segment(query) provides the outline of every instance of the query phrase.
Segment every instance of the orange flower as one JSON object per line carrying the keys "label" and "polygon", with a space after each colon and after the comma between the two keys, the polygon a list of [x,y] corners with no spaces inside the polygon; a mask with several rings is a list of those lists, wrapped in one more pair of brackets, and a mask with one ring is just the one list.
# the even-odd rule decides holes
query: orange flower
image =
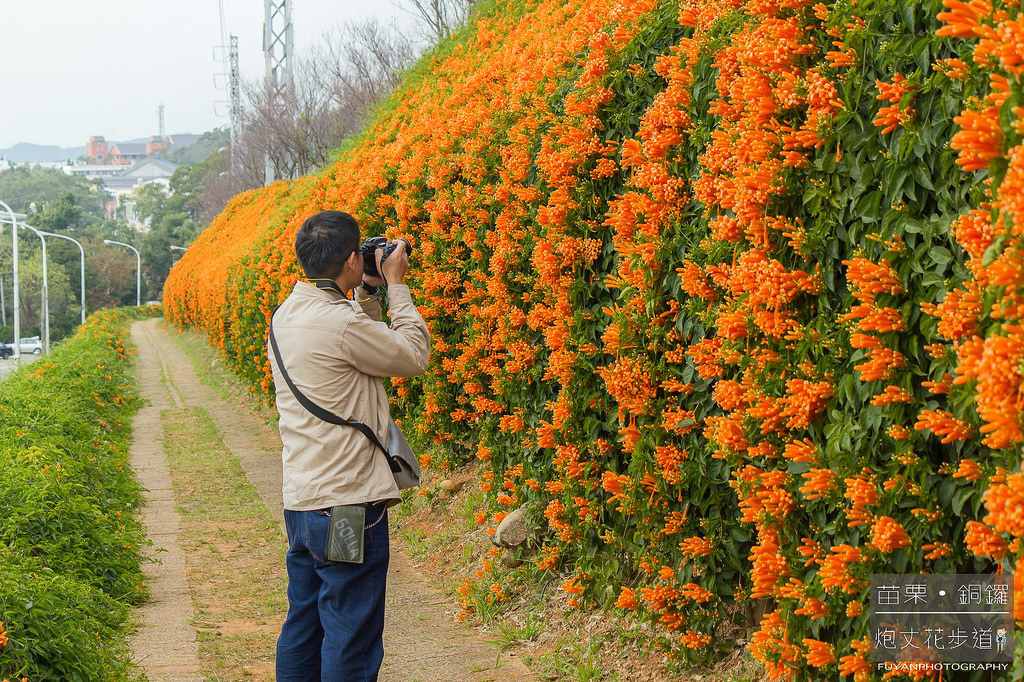
{"label": "orange flower", "polygon": [[789,679],[797,669],[801,655],[799,648],[793,645],[788,638],[788,629],[782,621],[781,613],[778,609],[765,615],[762,620],[760,629],[751,637],[749,648],[754,657],[766,666],[769,679]]}
{"label": "orange flower", "polygon": [[688,453],[672,445],[667,445],[663,446],[658,446],[655,451],[655,460],[661,470],[662,475],[667,482],[674,485],[679,484],[682,480],[682,474],[680,470],[680,465],[688,458]]}
{"label": "orange flower", "polygon": [[692,630],[689,630],[681,636],[680,641],[685,647],[692,649],[697,649],[705,647],[711,642],[712,638],[710,634],[701,634],[697,633]]}
{"label": "orange flower", "polygon": [[887,430],[887,434],[895,440],[905,440],[909,438],[912,433],[909,429],[903,426],[893,424]]}
{"label": "orange flower", "polygon": [[836,659],[834,647],[830,644],[809,638],[805,638],[801,641],[807,649],[805,656],[808,665],[819,668],[832,664]]}
{"label": "orange flower", "polygon": [[582,593],[583,587],[579,582],[579,576],[572,576],[561,584],[561,589],[566,592],[573,595],[578,595]]}
{"label": "orange flower", "polygon": [[824,558],[819,574],[824,588],[829,592],[838,591],[849,594],[857,594],[863,582],[855,578],[849,565],[859,563],[862,557],[860,550],[847,544],[842,544],[831,548],[832,553]]}
{"label": "orange flower", "polygon": [[990,525],[995,531],[1007,533],[1015,537],[1024,536],[1024,474],[1017,473],[1006,476],[1006,483],[991,486],[984,494],[984,503],[988,513],[984,519],[985,523]]}
{"label": "orange flower", "polygon": [[942,12],[937,15],[938,20],[947,24],[936,31],[936,35],[966,38],[972,38],[985,34],[981,29],[983,19],[988,19],[992,13],[992,5],[986,0],[971,0],[971,2],[964,2],[960,0],[944,0],[943,5],[952,11]]}
{"label": "orange flower", "polygon": [[880,516],[873,524],[871,537],[873,545],[880,551],[887,554],[899,548],[909,547],[911,542],[902,525],[894,519],[888,516]]}
{"label": "orange flower", "polygon": [[922,549],[928,553],[924,554],[924,559],[929,560],[934,560],[953,555],[953,549],[951,543],[941,542],[936,542],[934,543],[927,543],[922,545]]}
{"label": "orange flower", "polygon": [[553,570],[557,567],[560,557],[560,552],[557,546],[546,546],[541,549],[541,557],[535,562],[539,570]]}
{"label": "orange flower", "polygon": [[750,597],[757,598],[771,596],[775,588],[779,583],[790,575],[790,571],[787,561],[781,553],[778,538],[774,533],[765,533],[760,542],[752,548],[749,558],[752,562],[750,574],[752,581]]}
{"label": "orange flower", "polygon": [[813,469],[800,475],[808,481],[800,490],[808,500],[819,499],[825,497],[829,492],[837,487],[836,480],[838,475],[835,471],[828,469]]}
{"label": "orange flower", "polygon": [[685,292],[690,295],[708,301],[714,301],[717,297],[717,293],[707,282],[703,272],[698,266],[688,261],[684,261],[684,265],[676,270],[680,278],[682,287]]}
{"label": "orange flower", "polygon": [[618,402],[622,410],[636,415],[643,414],[647,411],[649,402],[656,395],[656,390],[651,381],[651,369],[645,362],[629,357],[622,357],[614,364],[598,368],[597,373],[605,381],[608,391]]}
{"label": "orange flower", "polygon": [[860,675],[867,675],[873,670],[873,666],[867,661],[867,655],[871,648],[871,641],[870,636],[851,642],[851,646],[856,652],[840,658],[839,673],[843,677],[852,675],[858,680]]}
{"label": "orange flower", "polygon": [[886,387],[883,392],[874,396],[870,401],[872,405],[879,406],[883,406],[895,403],[906,403],[913,402],[913,396],[904,388],[895,385],[891,385]]}
{"label": "orange flower", "polygon": [[955,290],[949,293],[943,301],[937,305],[926,303],[921,304],[922,311],[928,314],[939,318],[938,332],[944,337],[950,340],[957,340],[975,335],[977,331],[977,321],[982,311],[982,300],[977,285],[969,284],[965,290]]}
{"label": "orange flower", "polygon": [[817,463],[818,459],[818,452],[816,446],[807,438],[802,441],[797,441],[786,445],[783,453],[785,457],[796,462],[802,462]]}
{"label": "orange flower", "polygon": [[998,561],[1004,558],[1009,552],[1007,544],[1001,537],[984,524],[974,521],[969,521],[966,527],[967,533],[964,540],[965,544],[977,557],[990,557]]}
{"label": "orange flower", "polygon": [[682,587],[681,593],[683,597],[690,599],[698,603],[705,603],[711,600],[714,596],[713,594],[695,583],[688,583]]}
{"label": "orange flower", "polygon": [[637,599],[636,594],[632,589],[622,586],[619,597],[615,603],[615,607],[631,610],[635,610],[639,607],[639,603]]}
{"label": "orange flower", "polygon": [[[858,59],[856,51],[851,46],[844,51],[829,51],[826,56],[832,68],[837,70],[848,67],[856,66]],[[842,47],[841,41],[838,46]]]}
{"label": "orange flower", "polygon": [[807,559],[803,565],[807,567],[814,563],[821,563],[825,554],[824,549],[820,542],[813,541],[809,538],[802,538],[801,545],[797,548],[797,552]]}
{"label": "orange flower", "polygon": [[807,616],[813,620],[824,618],[828,615],[829,610],[826,604],[821,600],[814,598],[808,598],[804,601],[802,606],[794,611],[795,614]]}
{"label": "orange flower", "polygon": [[979,464],[973,460],[965,458],[960,461],[958,469],[953,475],[954,478],[963,478],[969,481],[974,481],[979,479],[983,476],[983,472]]}
{"label": "orange flower", "polygon": [[691,537],[685,539],[679,543],[679,549],[685,555],[694,558],[701,556],[710,556],[714,550],[715,544],[709,538],[697,537]]}
{"label": "orange flower", "polygon": [[853,367],[861,373],[861,380],[865,382],[877,380],[888,380],[894,377],[894,370],[903,367],[906,363],[905,357],[897,351],[887,348],[876,348],[868,351],[868,361]]}
{"label": "orange flower", "polygon": [[615,501],[624,501],[628,498],[626,496],[633,484],[633,479],[628,475],[619,475],[609,471],[605,471],[602,475],[601,483],[604,490],[612,495],[610,502]]}
{"label": "orange flower", "polygon": [[844,497],[852,501],[854,509],[863,510],[865,507],[877,504],[879,497],[877,486],[873,483],[867,480],[863,474],[855,478],[851,478],[843,479],[847,486]]}
{"label": "orange flower", "polygon": [[787,395],[779,401],[785,408],[779,413],[780,418],[790,417],[786,422],[786,427],[790,429],[805,429],[826,409],[828,400],[834,393],[834,387],[831,381],[811,382],[801,379],[787,380]]}
{"label": "orange flower", "polygon": [[939,410],[923,410],[918,417],[918,421],[915,425],[916,430],[930,430],[936,435],[943,436],[942,443],[946,444],[958,440],[963,440],[973,435],[974,429],[967,422],[953,417],[950,413]]}
{"label": "orange flower", "polygon": [[999,106],[992,105],[980,111],[966,110],[960,115],[954,118],[954,122],[961,128],[952,138],[951,147],[959,152],[957,162],[965,171],[986,170],[990,161],[1002,156],[1003,133],[999,121]]}

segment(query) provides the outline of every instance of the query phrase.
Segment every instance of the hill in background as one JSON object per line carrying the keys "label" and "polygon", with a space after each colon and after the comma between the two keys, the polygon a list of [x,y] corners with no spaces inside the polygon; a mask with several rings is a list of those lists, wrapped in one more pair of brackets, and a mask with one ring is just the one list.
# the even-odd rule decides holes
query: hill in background
{"label": "hill in background", "polygon": [[[0,149],[0,158],[5,157],[15,164],[28,163],[65,162],[86,155],[86,145],[71,147],[62,147],[55,145],[44,145],[22,142],[5,149]],[[208,145],[203,145],[200,150],[194,150],[182,155],[185,149],[178,150],[180,159],[173,159],[176,163],[190,165],[204,158],[217,149]],[[110,141],[110,144],[145,144],[148,139],[144,137],[128,140]],[[225,132],[222,136],[225,140],[227,136]],[[223,146],[223,142],[216,146]]]}
{"label": "hill in background", "polygon": [[38,163],[64,161],[84,155],[86,151],[85,145],[78,147],[65,148],[54,145],[39,145],[31,143],[19,143],[9,148],[0,150],[0,157],[5,157],[15,163]]}

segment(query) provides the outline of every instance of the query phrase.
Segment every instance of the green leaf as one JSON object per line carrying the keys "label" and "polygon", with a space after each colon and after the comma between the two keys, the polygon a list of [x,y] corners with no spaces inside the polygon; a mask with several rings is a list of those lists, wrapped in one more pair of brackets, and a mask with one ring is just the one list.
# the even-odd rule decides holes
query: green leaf
{"label": "green leaf", "polygon": [[953,513],[959,515],[961,512],[966,501],[970,498],[974,491],[969,488],[958,490],[953,498],[951,506]]}
{"label": "green leaf", "polygon": [[937,497],[941,500],[948,500],[953,494],[956,484],[956,480],[950,477],[945,477],[940,485]]}
{"label": "green leaf", "polygon": [[928,253],[932,261],[940,265],[946,265],[952,261],[952,255],[947,248],[940,246],[932,246]]}
{"label": "green leaf", "polygon": [[935,188],[931,181],[929,170],[925,165],[921,164],[922,165],[915,165],[913,169],[913,175],[917,184],[930,191],[934,191]]}

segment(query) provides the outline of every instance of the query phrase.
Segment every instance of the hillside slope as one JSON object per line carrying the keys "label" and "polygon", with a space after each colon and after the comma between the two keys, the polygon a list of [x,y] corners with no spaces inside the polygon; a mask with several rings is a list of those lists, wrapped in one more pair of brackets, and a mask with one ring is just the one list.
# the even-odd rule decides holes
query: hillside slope
{"label": "hillside slope", "polygon": [[[349,210],[369,233],[409,237],[416,245],[414,293],[434,338],[431,368],[421,379],[392,382],[396,410],[421,439],[424,463],[443,471],[474,457],[488,463],[481,522],[497,522],[512,508],[525,506],[543,541],[530,566],[562,572],[572,605],[623,609],[656,623],[662,647],[690,661],[713,659],[732,646],[720,635],[755,612],[765,614],[748,646],[774,677],[869,676],[868,579],[875,573],[1012,571],[1021,550],[1024,477],[1019,471],[1024,343],[1020,219],[1024,193],[1021,113],[1024,27],[986,0],[886,4],[877,0],[703,0],[669,1],[494,0],[459,38],[424,58],[362,138],[326,173],[239,196],[190,249],[169,278],[165,298],[170,320],[203,328],[253,386],[270,390],[264,343],[268,316],[299,276],[291,245],[298,224],[317,209]],[[482,571],[481,585],[465,591],[468,611],[501,596],[505,577]]]}

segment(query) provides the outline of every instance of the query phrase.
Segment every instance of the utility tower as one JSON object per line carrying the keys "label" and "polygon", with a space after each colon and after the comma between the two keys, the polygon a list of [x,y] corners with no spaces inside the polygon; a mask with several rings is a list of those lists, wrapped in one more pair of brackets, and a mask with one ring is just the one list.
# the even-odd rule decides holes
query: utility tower
{"label": "utility tower", "polygon": [[[228,23],[225,16],[224,0],[219,0],[221,44],[214,47],[214,59],[222,64],[223,84],[219,84],[215,74],[215,87],[220,90],[226,90],[228,95],[227,101],[230,126],[229,130],[230,168],[233,172],[238,166],[238,157],[239,141],[242,130],[241,84],[239,64],[238,36],[228,34]],[[223,101],[214,103],[218,116],[224,115],[217,110],[216,104],[223,104]]]}
{"label": "utility tower", "polygon": [[[265,0],[264,48],[266,67],[266,86],[270,107],[278,116],[287,116],[290,112],[286,111],[284,95],[292,85],[293,37],[293,29],[291,17],[291,0]],[[266,157],[265,183],[269,185],[276,180],[294,177],[294,163],[282,150],[268,150]]]}
{"label": "utility tower", "polygon": [[159,128],[159,136],[162,141],[165,136],[165,117],[164,113],[165,109],[164,105],[162,103],[158,106]]}
{"label": "utility tower", "polygon": [[241,133],[241,105],[238,36],[230,35],[229,62],[229,101],[230,135],[231,166],[233,170],[237,165],[237,152],[239,137]]}

